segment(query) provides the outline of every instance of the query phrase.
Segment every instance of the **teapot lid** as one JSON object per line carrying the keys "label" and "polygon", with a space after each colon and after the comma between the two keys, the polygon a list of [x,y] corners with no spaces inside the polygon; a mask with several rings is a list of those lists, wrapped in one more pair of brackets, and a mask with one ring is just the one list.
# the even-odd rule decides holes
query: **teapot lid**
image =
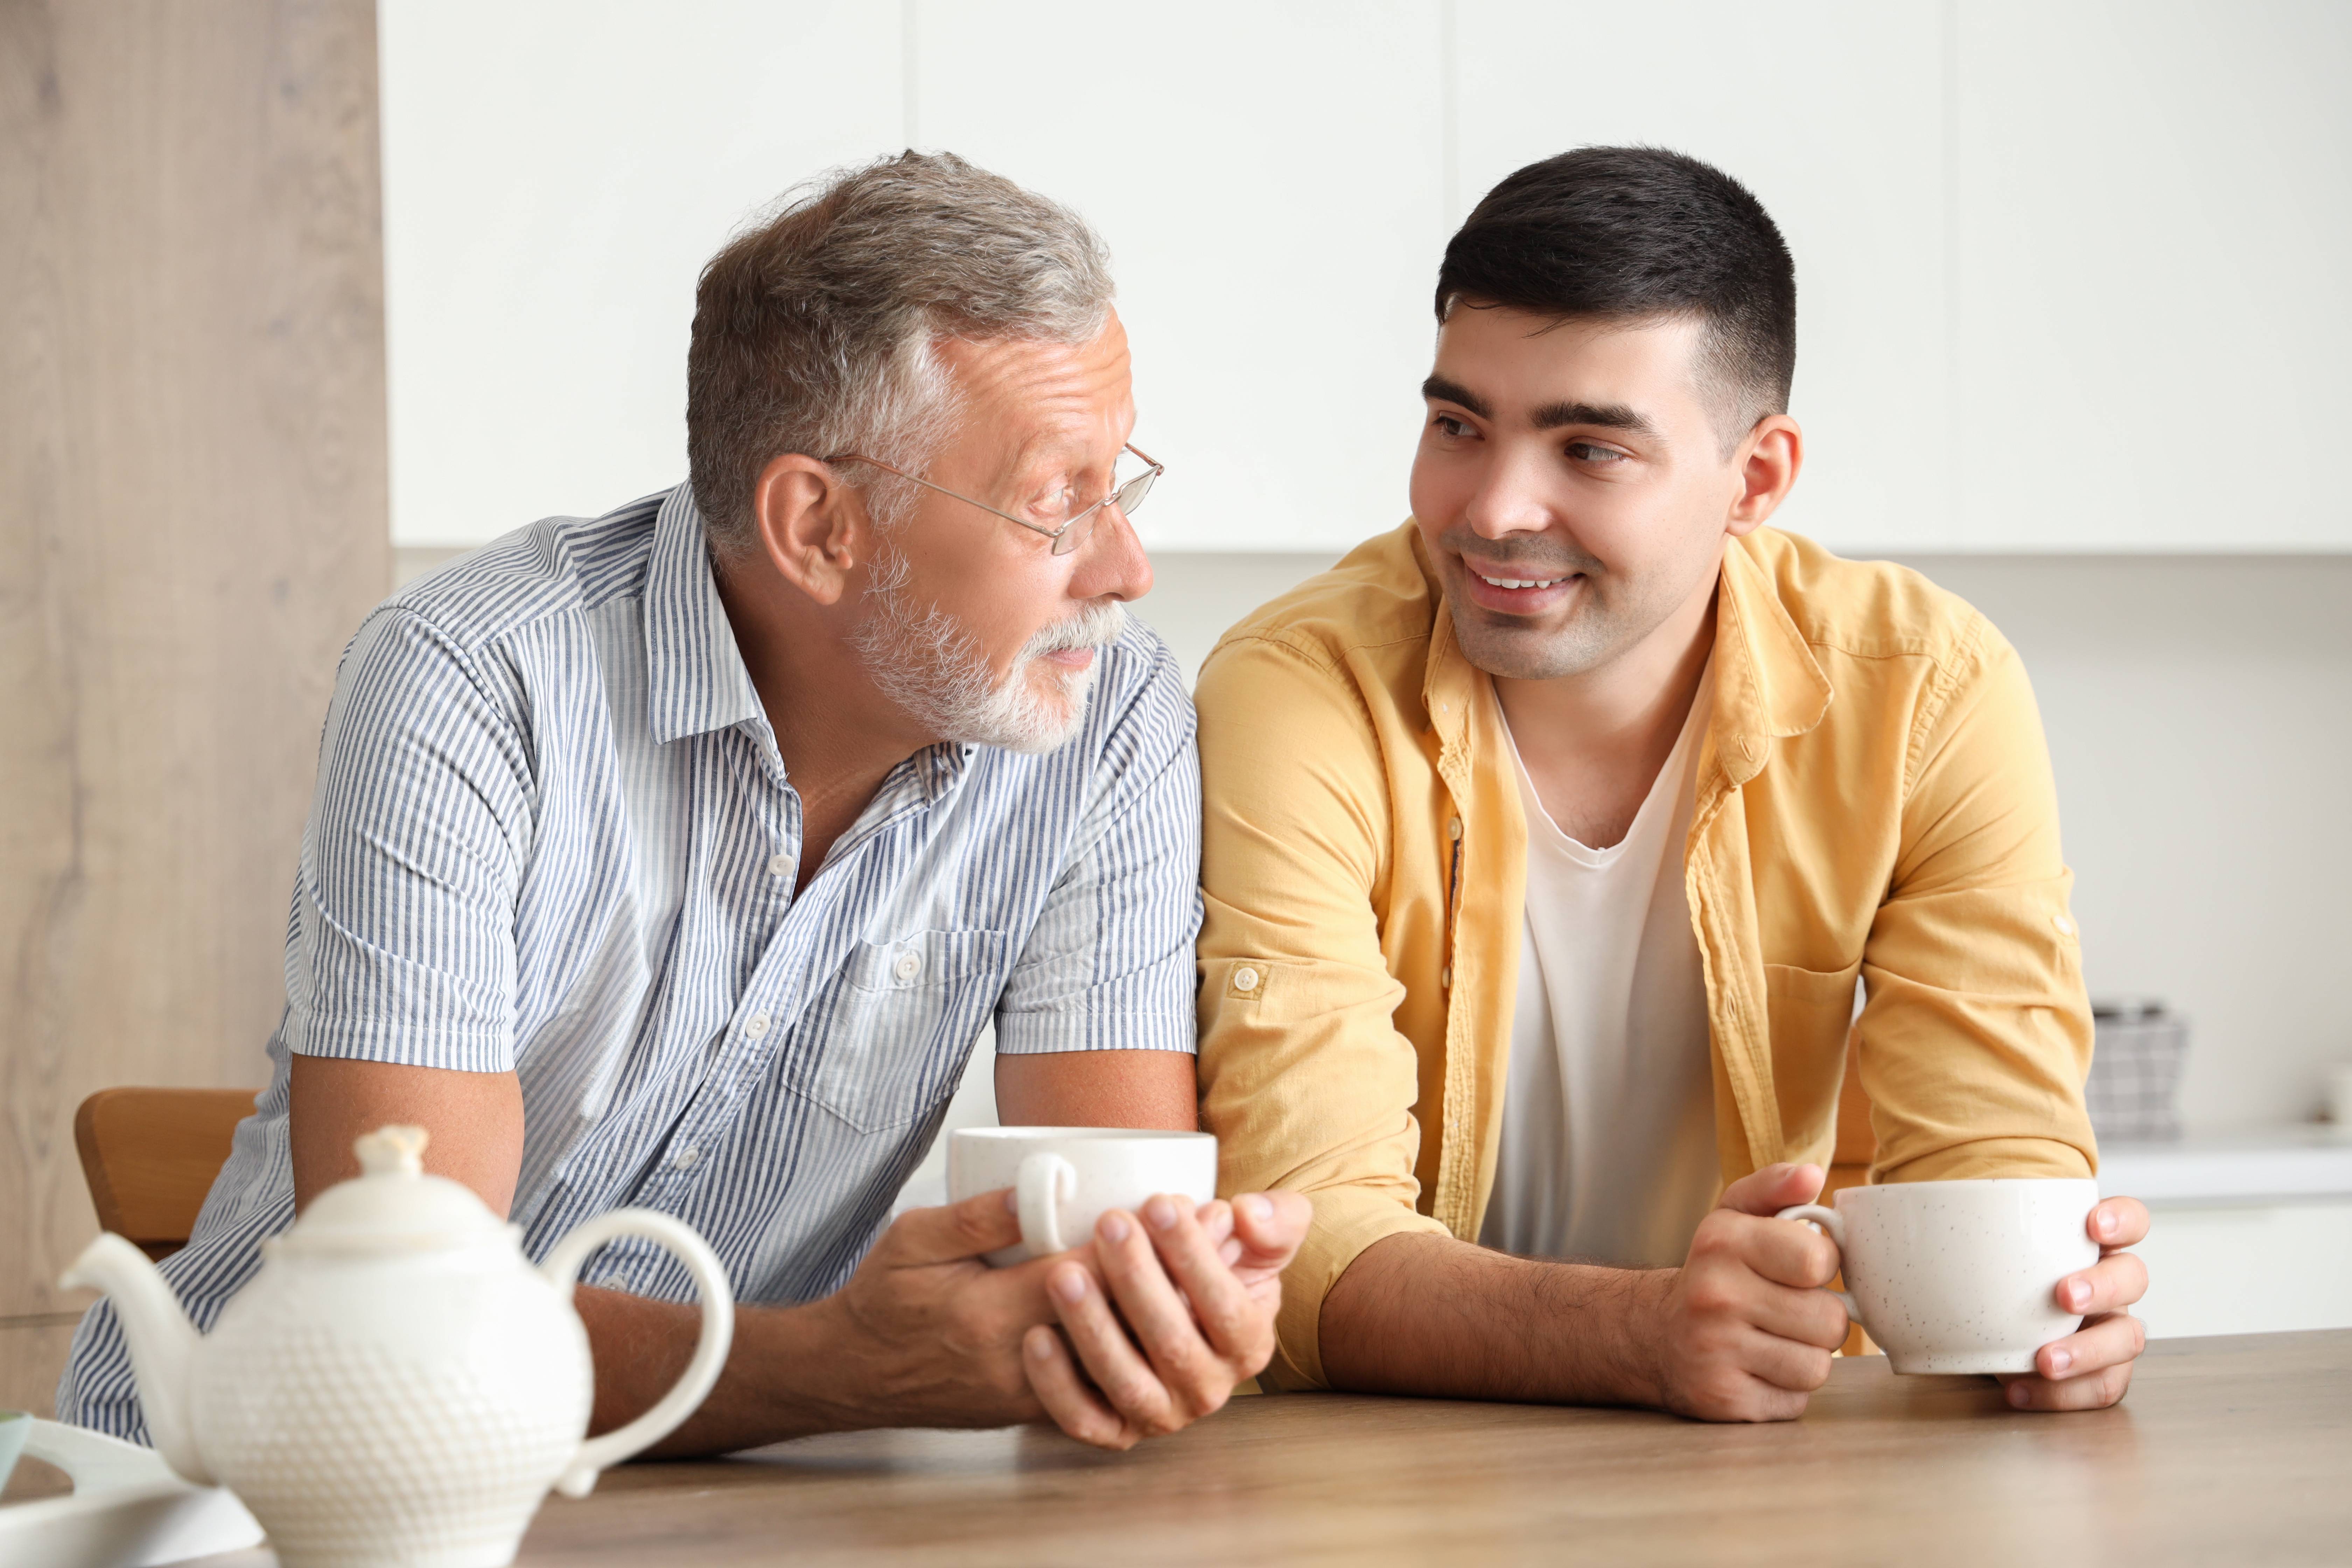
{"label": "teapot lid", "polygon": [[513,1237],[516,1228],[499,1219],[472,1190],[457,1181],[423,1173],[421,1155],[429,1137],[425,1128],[390,1124],[354,1141],[362,1173],[321,1192],[278,1243],[294,1251],[361,1252],[411,1251],[465,1247]]}

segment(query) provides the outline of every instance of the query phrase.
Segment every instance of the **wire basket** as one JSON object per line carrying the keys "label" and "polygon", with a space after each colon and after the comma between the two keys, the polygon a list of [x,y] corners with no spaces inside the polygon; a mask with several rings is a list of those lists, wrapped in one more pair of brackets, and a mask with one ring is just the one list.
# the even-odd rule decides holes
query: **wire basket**
{"label": "wire basket", "polygon": [[2095,1049],[2085,1089],[2086,1108],[2095,1133],[2102,1142],[2173,1141],[2182,1135],[2177,1098],[2188,1047],[2187,1020],[2167,1012],[2161,1002],[2094,1002]]}

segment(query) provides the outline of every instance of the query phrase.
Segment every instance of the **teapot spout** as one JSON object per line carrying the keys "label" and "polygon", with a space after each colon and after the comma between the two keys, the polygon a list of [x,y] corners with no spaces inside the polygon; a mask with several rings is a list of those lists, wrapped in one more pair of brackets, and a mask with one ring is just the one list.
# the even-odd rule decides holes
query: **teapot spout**
{"label": "teapot spout", "polygon": [[95,1238],[60,1279],[61,1289],[95,1288],[110,1298],[126,1338],[149,1433],[160,1456],[183,1478],[198,1486],[217,1484],[199,1455],[187,1405],[192,1363],[200,1337],[167,1281],[146,1256],[122,1237],[105,1232]]}

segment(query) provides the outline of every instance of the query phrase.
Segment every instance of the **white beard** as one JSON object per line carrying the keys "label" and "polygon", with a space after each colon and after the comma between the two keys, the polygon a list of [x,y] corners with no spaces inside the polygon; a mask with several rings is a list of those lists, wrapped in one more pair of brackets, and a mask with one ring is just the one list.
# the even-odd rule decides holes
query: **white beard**
{"label": "white beard", "polygon": [[934,605],[918,613],[905,587],[909,563],[886,542],[876,562],[874,581],[866,591],[873,612],[852,638],[852,647],[883,695],[940,739],[1034,754],[1050,752],[1066,741],[1082,721],[1100,658],[1069,674],[1041,661],[1044,655],[1065,649],[1106,647],[1119,637],[1126,622],[1124,605],[1115,601],[1096,604],[1042,630],[1023,648],[1001,681],[995,679],[980,643],[961,624]]}

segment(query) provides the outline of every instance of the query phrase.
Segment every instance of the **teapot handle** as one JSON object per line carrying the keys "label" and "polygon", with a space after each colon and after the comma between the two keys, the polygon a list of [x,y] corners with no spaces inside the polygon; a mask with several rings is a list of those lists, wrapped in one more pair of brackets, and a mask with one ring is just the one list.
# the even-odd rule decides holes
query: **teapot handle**
{"label": "teapot handle", "polygon": [[656,1242],[679,1258],[694,1279],[700,1298],[701,1331],[695,1352],[680,1378],[649,1410],[614,1431],[584,1440],[555,1485],[568,1498],[583,1498],[591,1491],[601,1470],[627,1458],[667,1436],[697,1409],[719,1376],[731,1342],[734,1317],[731,1287],[723,1267],[708,1245],[691,1227],[670,1216],[646,1208],[622,1208],[588,1219],[566,1235],[552,1250],[541,1268],[568,1304],[578,1269],[596,1248],[621,1236],[639,1236]]}

